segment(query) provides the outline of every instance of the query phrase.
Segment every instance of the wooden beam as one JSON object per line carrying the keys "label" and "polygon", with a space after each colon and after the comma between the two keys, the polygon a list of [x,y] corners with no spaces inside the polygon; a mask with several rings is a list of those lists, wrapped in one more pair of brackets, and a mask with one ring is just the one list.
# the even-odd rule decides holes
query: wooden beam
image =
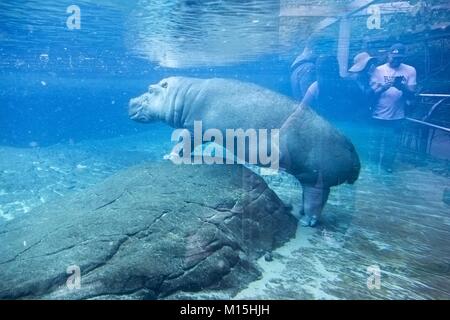
{"label": "wooden beam", "polygon": [[345,15],[348,16],[352,15],[355,13],[367,8],[371,5],[375,4],[376,3],[381,1],[379,0],[356,0],[352,2],[346,7],[346,10]]}
{"label": "wooden beam", "polygon": [[355,0],[346,7],[345,11],[342,11],[340,14],[333,18],[326,18],[320,22],[319,23],[315,28],[315,32],[318,32],[330,26],[339,21],[340,18],[344,16],[349,16],[374,4],[380,1],[381,0]]}
{"label": "wooden beam", "polygon": [[292,4],[287,1],[282,1],[280,5],[280,10],[279,17],[339,17],[351,14],[357,11],[361,10],[380,0],[356,0],[346,6],[330,5],[314,5]]}
{"label": "wooden beam", "polygon": [[[359,16],[371,15],[365,10],[376,1],[363,0],[365,1],[358,0],[360,1],[355,1],[345,7],[340,6],[310,5],[281,6],[279,16],[282,17],[333,17],[350,16],[348,15]],[[401,13],[413,13],[418,9],[418,5],[412,5],[406,1],[394,1],[396,2],[382,3],[377,4],[380,10],[380,14],[385,15],[389,15]],[[436,9],[441,9],[448,10],[447,6],[436,6]]]}
{"label": "wooden beam", "polygon": [[[380,10],[380,14],[383,15],[392,15],[402,13],[413,13],[418,9],[418,5],[412,5],[408,3],[410,2],[404,1],[397,1],[399,2],[381,3],[377,4]],[[367,16],[371,14],[366,11],[368,10],[360,10],[351,15],[353,16]]]}
{"label": "wooden beam", "polygon": [[342,13],[342,8],[338,8],[334,6],[316,5],[297,5],[293,6],[284,6],[280,7],[280,12],[279,16],[282,17],[334,17]]}

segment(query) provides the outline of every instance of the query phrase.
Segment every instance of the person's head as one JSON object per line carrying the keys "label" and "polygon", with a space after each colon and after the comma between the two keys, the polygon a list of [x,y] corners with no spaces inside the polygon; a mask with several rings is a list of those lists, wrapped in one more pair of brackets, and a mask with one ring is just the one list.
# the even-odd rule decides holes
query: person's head
{"label": "person's head", "polygon": [[398,43],[393,45],[392,45],[390,49],[389,50],[388,57],[388,61],[389,65],[393,68],[395,68],[399,67],[404,60],[404,59],[406,55],[406,47],[402,44]]}
{"label": "person's head", "polygon": [[319,90],[319,98],[321,106],[328,106],[342,94],[343,84],[342,78],[340,77],[338,59],[334,56],[318,56],[316,63],[316,75],[317,83]]}
{"label": "person's head", "polygon": [[349,70],[350,73],[354,73],[370,75],[372,74],[376,67],[376,58],[375,58],[371,56],[366,52],[361,52],[354,57],[354,63],[353,65]]}
{"label": "person's head", "polygon": [[332,51],[335,46],[335,40],[329,36],[323,35],[312,35],[306,40],[304,48],[302,52],[295,60],[293,64],[297,63],[300,61],[315,61],[319,56],[328,54]]}
{"label": "person's head", "polygon": [[318,91],[317,103],[318,107],[324,115],[330,116],[336,111],[332,111],[333,107],[340,108],[345,94],[345,83],[340,75],[339,68],[339,64],[336,56],[326,55],[328,56],[319,56],[316,63],[316,72]]}
{"label": "person's head", "polygon": [[333,84],[337,81],[341,80],[339,72],[339,65],[337,60],[335,56],[318,56],[316,63],[316,75],[319,85],[324,84],[329,84],[327,83]]}

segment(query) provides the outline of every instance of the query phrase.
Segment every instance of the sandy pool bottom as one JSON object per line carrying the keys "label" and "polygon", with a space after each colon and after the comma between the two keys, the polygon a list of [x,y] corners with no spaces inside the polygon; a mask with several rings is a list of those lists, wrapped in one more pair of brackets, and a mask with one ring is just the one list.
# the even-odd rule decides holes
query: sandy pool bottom
{"label": "sandy pool bottom", "polygon": [[[392,174],[385,173],[376,166],[364,162],[360,178],[354,186],[344,185],[333,189],[324,213],[322,223],[316,228],[298,228],[296,237],[273,253],[273,261],[259,260],[263,276],[231,299],[450,299],[450,206],[443,202],[443,191],[450,186],[450,178],[432,172],[433,164],[420,167],[400,163]],[[119,170],[138,163],[151,160],[160,161],[170,148],[170,140],[165,139],[168,133],[149,132],[142,134],[103,141],[87,141],[75,144],[62,144],[44,148],[22,148],[0,147],[0,222],[13,219],[19,215],[29,214],[34,207],[74,191],[84,189],[101,181]],[[300,186],[292,177],[282,174],[263,177],[283,201],[293,206],[293,213],[297,212],[301,197]]]}

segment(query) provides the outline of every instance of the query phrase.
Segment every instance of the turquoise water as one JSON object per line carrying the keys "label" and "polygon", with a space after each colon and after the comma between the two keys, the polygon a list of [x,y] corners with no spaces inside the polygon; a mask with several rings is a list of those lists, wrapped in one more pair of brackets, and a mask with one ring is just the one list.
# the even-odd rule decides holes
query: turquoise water
{"label": "turquoise water", "polygon": [[[71,14],[65,11],[72,3],[68,1],[47,1],[44,6],[40,1],[3,1],[0,5],[1,40],[0,59],[2,82],[1,96],[2,108],[0,140],[5,144],[25,146],[34,141],[42,145],[64,141],[103,137],[111,137],[149,129],[134,125],[127,120],[125,109],[129,99],[143,93],[150,83],[158,82],[161,78],[172,75],[185,75],[197,77],[231,77],[259,83],[289,94],[289,61],[280,61],[275,44],[268,43],[271,34],[278,34],[274,7],[276,3],[269,1],[262,7],[258,1],[249,6],[240,5],[238,1],[225,2],[211,1],[209,6],[196,1],[177,2],[155,1],[138,1],[127,6],[119,1],[104,1],[101,5],[93,1],[82,1],[77,4],[81,11],[80,29],[70,30],[65,23]],[[171,62],[164,61],[165,55],[172,55]],[[158,20],[157,15],[167,14],[166,18]],[[233,40],[235,44],[226,43],[227,39]],[[205,56],[199,56],[197,52],[204,52]],[[188,37],[189,41],[179,39]]]}
{"label": "turquoise water", "polygon": [[[66,24],[69,1],[6,1],[0,4],[0,225],[35,214],[40,206],[50,204],[76,192],[82,192],[129,167],[145,162],[161,162],[171,147],[171,128],[163,124],[140,124],[129,120],[127,112],[128,101],[146,91],[149,85],[169,76],[221,77],[253,82],[290,97],[290,64],[298,53],[314,20],[291,23],[279,18],[279,1],[139,1],[129,4],[119,1],[76,1],[81,10],[81,29],[70,30]],[[372,149],[373,129],[364,122],[335,122],[331,122],[351,139],[359,154],[362,164],[361,176],[355,185],[334,188],[324,212],[324,219],[317,229],[298,227],[296,237],[274,252],[274,261],[257,260],[263,276],[228,298],[293,299],[448,299],[450,295],[450,252],[447,244],[450,237],[450,205],[443,200],[450,187],[448,160],[427,155],[422,157],[404,145],[400,150],[392,174],[386,173],[380,166]],[[293,213],[298,212],[301,199],[299,183],[286,175],[262,176],[283,202],[293,207]],[[381,271],[381,289],[371,289],[367,286],[369,266],[377,266]],[[449,145],[444,143],[441,154],[448,155]],[[354,110],[348,110],[348,118],[352,116]]]}

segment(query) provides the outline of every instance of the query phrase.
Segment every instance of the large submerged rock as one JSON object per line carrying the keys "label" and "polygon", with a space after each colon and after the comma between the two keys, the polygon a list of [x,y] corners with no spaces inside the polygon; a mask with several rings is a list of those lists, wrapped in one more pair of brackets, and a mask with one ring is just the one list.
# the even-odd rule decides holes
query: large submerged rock
{"label": "large submerged rock", "polygon": [[[175,165],[168,163],[155,163],[132,167],[87,190],[66,197],[59,201],[43,205],[28,214],[0,226],[0,298],[57,298],[66,299],[115,298],[158,299],[175,294],[212,290],[235,292],[260,275],[255,262],[258,257],[282,244],[295,234],[296,220],[261,178],[242,166],[209,166]],[[77,267],[80,271],[80,288],[76,286]]]}

